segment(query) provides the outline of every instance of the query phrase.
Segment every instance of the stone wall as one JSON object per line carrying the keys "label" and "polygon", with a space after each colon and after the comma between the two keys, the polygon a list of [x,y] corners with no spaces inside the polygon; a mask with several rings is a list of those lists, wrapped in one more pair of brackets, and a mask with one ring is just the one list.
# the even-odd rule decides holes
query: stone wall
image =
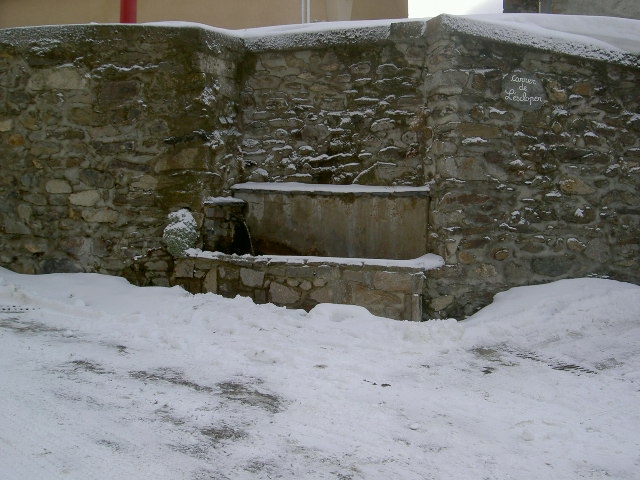
{"label": "stone wall", "polygon": [[160,241],[168,212],[185,207],[199,213],[204,196],[235,182],[233,151],[237,136],[235,100],[238,96],[234,73],[239,49],[233,40],[199,28],[88,25],[5,30],[0,32],[0,161],[2,165],[0,215],[1,242],[0,263],[21,272],[35,273],[87,271],[125,275],[141,284],[167,284],[171,260],[162,249]]}
{"label": "stone wall", "polygon": [[522,34],[509,35],[462,18],[444,16],[425,22],[409,22],[325,32],[240,37],[226,32],[194,27],[93,25],[0,30],[0,264],[20,272],[89,271],[122,275],[139,284],[165,285],[176,279],[174,260],[165,251],[161,237],[169,212],[188,207],[202,224],[205,199],[229,194],[234,184],[250,181],[266,181],[431,187],[427,251],[443,256],[446,266],[427,274],[422,295],[424,316],[466,316],[491,301],[492,294],[510,287],[578,276],[595,275],[640,283],[640,229],[640,91],[638,55],[623,54],[606,56]]}
{"label": "stone wall", "polygon": [[[361,29],[357,34],[323,42],[320,35],[315,39],[295,37],[274,46],[268,43],[255,45],[245,59],[241,103],[241,119],[244,127],[241,153],[250,181],[292,181],[313,183],[398,185],[424,185],[423,160],[420,149],[424,142],[424,132],[420,127],[420,116],[424,103],[422,85],[425,56],[414,40],[421,35],[422,24],[392,24],[392,30],[381,38],[374,29]],[[366,42],[352,40],[368,36],[372,37]]]}
{"label": "stone wall", "polygon": [[[495,293],[513,286],[539,283],[562,278],[594,275],[638,283],[640,279],[640,158],[639,71],[636,65],[631,67],[550,52],[543,52],[514,44],[493,42],[476,36],[460,35],[456,26],[443,24],[438,32],[433,31],[427,51],[429,73],[425,78],[428,126],[434,133],[426,154],[434,168],[435,183],[432,190],[431,251],[443,256],[447,266],[429,277],[427,286],[432,297],[431,310],[439,311],[457,303],[456,312],[473,313],[477,301],[488,304]],[[520,102],[506,99],[513,86],[520,92],[522,87],[539,88],[531,97],[540,101]]]}

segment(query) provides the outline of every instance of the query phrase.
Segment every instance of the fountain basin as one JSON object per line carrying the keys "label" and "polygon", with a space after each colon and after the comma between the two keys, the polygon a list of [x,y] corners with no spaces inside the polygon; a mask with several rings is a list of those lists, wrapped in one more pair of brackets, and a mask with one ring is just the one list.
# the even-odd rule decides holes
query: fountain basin
{"label": "fountain basin", "polygon": [[175,260],[174,281],[194,293],[212,292],[228,297],[239,295],[250,297],[257,303],[272,303],[290,308],[310,309],[320,303],[352,304],[365,307],[373,314],[395,319],[421,321],[423,317],[427,271],[441,267],[444,263],[441,257],[431,254],[414,259],[401,260],[383,259],[269,255],[259,256],[229,254],[192,249],[187,252],[188,257]]}
{"label": "fountain basin", "polygon": [[257,303],[271,303],[292,308],[310,309],[320,303],[352,304],[365,307],[373,314],[401,320],[423,320],[426,271],[442,266],[443,260],[435,255],[426,254],[429,201],[429,187],[341,185],[326,185],[294,183],[243,183],[232,186],[233,197],[214,197],[206,199],[203,206],[203,250],[189,250],[188,258],[176,259],[173,281],[193,292],[212,292],[228,297],[239,295],[250,297]]}

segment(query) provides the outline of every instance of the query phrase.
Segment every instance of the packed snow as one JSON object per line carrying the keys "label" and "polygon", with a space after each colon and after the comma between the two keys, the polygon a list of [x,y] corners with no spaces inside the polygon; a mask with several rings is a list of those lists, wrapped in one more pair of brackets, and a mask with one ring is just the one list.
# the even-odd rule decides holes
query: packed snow
{"label": "packed snow", "polygon": [[417,323],[374,317],[361,307],[321,304],[309,312],[255,304],[245,298],[227,299],[211,294],[192,295],[179,288],[133,287],[123,279],[92,274],[21,275],[0,269],[0,478],[147,479],[455,479],[538,480],[542,478],[636,480],[640,466],[640,286],[603,279],[566,280],[547,285],[516,288],[497,296],[494,303],[463,322],[451,319]]}

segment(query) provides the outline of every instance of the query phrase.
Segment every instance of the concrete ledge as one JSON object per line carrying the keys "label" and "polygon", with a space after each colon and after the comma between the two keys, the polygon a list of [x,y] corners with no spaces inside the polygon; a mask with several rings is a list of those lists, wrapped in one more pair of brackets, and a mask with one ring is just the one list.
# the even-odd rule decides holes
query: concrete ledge
{"label": "concrete ledge", "polygon": [[349,185],[317,184],[310,184],[294,182],[247,182],[233,185],[230,189],[234,192],[277,192],[295,195],[297,194],[336,195],[336,194],[351,195],[406,196],[428,196],[430,191],[430,186],[427,185],[418,187],[410,186],[386,186],[353,184]]}

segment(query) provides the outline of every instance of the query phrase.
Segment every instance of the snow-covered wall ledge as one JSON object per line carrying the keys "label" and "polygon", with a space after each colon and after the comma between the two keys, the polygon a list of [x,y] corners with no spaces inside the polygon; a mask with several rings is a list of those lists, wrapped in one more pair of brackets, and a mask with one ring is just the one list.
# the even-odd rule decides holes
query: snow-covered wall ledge
{"label": "snow-covered wall ledge", "polygon": [[299,182],[313,184],[431,187],[426,223],[426,251],[441,256],[446,264],[425,276],[422,315],[463,317],[489,302],[494,293],[512,286],[586,275],[600,275],[640,283],[640,181],[639,32],[637,20],[512,15],[492,17],[440,17],[429,20],[350,25],[315,25],[233,33],[196,25],[86,25],[0,30],[0,264],[22,272],[91,271],[122,275],[139,284],[167,285],[176,266],[161,240],[170,213],[187,207],[201,226],[205,198],[230,195],[232,186],[244,182]]}

